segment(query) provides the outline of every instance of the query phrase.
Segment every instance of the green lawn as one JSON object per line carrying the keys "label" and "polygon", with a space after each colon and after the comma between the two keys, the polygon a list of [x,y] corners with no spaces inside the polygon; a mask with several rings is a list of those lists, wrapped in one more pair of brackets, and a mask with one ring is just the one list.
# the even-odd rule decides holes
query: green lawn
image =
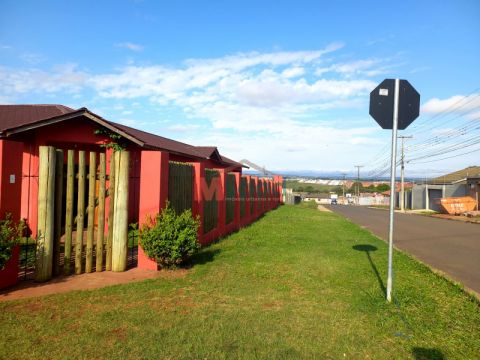
{"label": "green lawn", "polygon": [[384,297],[387,245],[364,230],[335,214],[321,212],[306,206],[283,206],[247,228],[202,251],[195,259],[195,264],[191,269],[166,275],[160,279],[84,292],[78,292],[20,301],[0,303],[0,359],[34,358],[191,359],[317,358],[322,359],[367,358],[480,359],[480,310],[478,302],[454,285],[433,273],[429,269],[401,253],[395,255],[396,282],[395,286],[396,304],[386,304]]}

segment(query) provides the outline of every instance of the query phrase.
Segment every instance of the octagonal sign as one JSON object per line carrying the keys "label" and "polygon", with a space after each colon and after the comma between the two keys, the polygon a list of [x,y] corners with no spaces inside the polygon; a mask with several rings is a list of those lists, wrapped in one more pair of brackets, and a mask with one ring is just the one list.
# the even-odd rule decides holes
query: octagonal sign
{"label": "octagonal sign", "polygon": [[[375,88],[370,94],[370,102],[369,113],[383,129],[393,129],[393,123],[394,99],[395,79],[385,79],[382,83]],[[407,80],[399,80],[399,97],[398,120],[398,129],[402,130],[408,127],[419,115],[420,95]]]}

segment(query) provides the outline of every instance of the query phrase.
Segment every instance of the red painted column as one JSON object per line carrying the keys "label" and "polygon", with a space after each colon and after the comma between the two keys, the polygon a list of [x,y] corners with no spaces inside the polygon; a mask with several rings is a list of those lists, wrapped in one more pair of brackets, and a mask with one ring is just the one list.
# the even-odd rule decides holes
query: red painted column
{"label": "red painted column", "polygon": [[21,218],[26,220],[28,229],[34,238],[37,234],[37,223],[38,187],[38,155],[35,151],[36,146],[34,142],[24,143],[22,159],[21,200]]}
{"label": "red painted column", "polygon": [[[142,151],[141,155],[140,176],[139,213],[139,223],[140,227],[147,222],[148,217],[154,218],[165,207],[168,196],[169,159],[169,153],[158,151]],[[144,269],[158,270],[157,262],[147,257],[140,245],[138,248],[138,267]]]}
{"label": "red painted column", "polygon": [[277,208],[279,203],[280,203],[280,187],[279,176],[275,176],[275,191],[274,196],[275,204],[275,208]]}
{"label": "red painted column", "polygon": [[219,180],[217,190],[218,213],[218,217],[217,232],[216,237],[220,237],[227,234],[226,221],[226,184],[227,172],[223,169],[218,169],[220,177]]}
{"label": "red painted column", "polygon": [[264,180],[265,187],[266,199],[265,208],[265,212],[269,211],[270,209],[270,203],[269,186],[269,180],[267,179]]}
{"label": "red painted column", "polygon": [[276,191],[276,177],[272,177],[274,178],[271,181],[271,199],[272,209],[275,209],[276,207],[277,200]]}
{"label": "red painted column", "polygon": [[278,176],[278,182],[279,200],[278,198],[279,204],[283,203],[283,178],[282,176]]}
{"label": "red painted column", "polygon": [[251,212],[250,209],[250,182],[251,176],[245,176],[246,182],[246,187],[244,203],[245,203],[245,213],[244,218],[242,221],[242,225],[244,226],[250,223]]}
{"label": "red painted column", "polygon": [[267,182],[267,186],[268,192],[267,190],[268,202],[268,210],[271,210],[272,208],[272,180],[268,179]]}
{"label": "red painted column", "polygon": [[274,181],[272,180],[269,181],[270,193],[270,208],[271,210],[275,208],[274,190]]}
{"label": "red painted column", "polygon": [[194,169],[194,180],[193,203],[192,210],[194,217],[198,217],[200,220],[200,225],[198,231],[198,241],[203,244],[204,234],[204,187],[206,186],[205,173],[205,164],[202,162],[193,163]]}
{"label": "red painted column", "polygon": [[22,167],[23,143],[6,140],[0,140],[0,218],[4,219],[5,213],[10,213],[14,221],[16,222],[20,220],[21,207],[22,175]]}
{"label": "red painted column", "polygon": [[235,230],[239,229],[241,225],[240,220],[240,187],[241,173],[236,172],[234,173],[236,185],[235,190],[235,205],[234,218]]}
{"label": "red painted column", "polygon": [[260,211],[259,216],[261,216],[265,211],[265,192],[264,181],[263,179],[259,179],[259,184],[261,191],[261,196],[259,199],[259,205]]}

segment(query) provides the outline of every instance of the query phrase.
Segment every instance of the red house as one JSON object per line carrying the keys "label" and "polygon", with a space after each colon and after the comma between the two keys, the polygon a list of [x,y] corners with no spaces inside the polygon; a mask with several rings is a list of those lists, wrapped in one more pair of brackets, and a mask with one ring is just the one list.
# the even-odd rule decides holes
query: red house
{"label": "red house", "polygon": [[[266,211],[278,205],[280,197],[274,198],[273,193],[278,194],[281,181],[279,177],[272,180],[245,177],[241,180],[243,165],[224,156],[213,146],[194,146],[149,133],[107,120],[85,108],[76,110],[62,105],[0,105],[0,217],[6,212],[12,213],[14,219],[24,218],[35,237],[37,230],[37,218],[39,146],[51,146],[63,150],[66,157],[66,150],[105,152],[108,160],[113,152],[112,148],[104,145],[112,143],[112,138],[122,143],[122,147],[130,152],[129,197],[129,222],[136,222],[144,218],[146,214],[159,211],[163,206],[168,194],[168,167],[169,161],[188,163],[193,164],[197,173],[202,174],[205,168],[224,170],[222,180],[225,184],[226,172],[235,174],[237,187],[236,194],[238,198],[240,182],[249,181],[248,190],[243,189],[250,199],[261,194],[263,199],[255,199],[250,209],[241,209],[247,212],[237,224],[207,237],[208,241],[238,227],[249,223]],[[194,213],[201,214],[202,210],[198,203],[200,178],[196,178],[196,193],[197,203],[192,206]],[[219,217],[223,210],[219,208]]]}
{"label": "red house", "polygon": [[[46,145],[65,150],[105,151],[108,158],[112,150],[107,148],[101,148],[100,145],[111,142],[111,135],[120,136],[130,154],[129,209],[129,221],[138,221],[142,211],[140,207],[140,188],[142,165],[142,154],[160,152],[165,155],[163,160],[193,163],[202,163],[204,167],[219,169],[228,168],[230,172],[242,173],[242,165],[221,155],[216,147],[197,147],[149,133],[107,120],[85,108],[76,110],[62,105],[0,105],[0,215],[10,211],[15,219],[23,218],[27,220],[32,233],[36,234],[37,224],[38,164],[39,146]],[[150,179],[142,179],[148,183]],[[155,164],[149,164],[150,169]]]}

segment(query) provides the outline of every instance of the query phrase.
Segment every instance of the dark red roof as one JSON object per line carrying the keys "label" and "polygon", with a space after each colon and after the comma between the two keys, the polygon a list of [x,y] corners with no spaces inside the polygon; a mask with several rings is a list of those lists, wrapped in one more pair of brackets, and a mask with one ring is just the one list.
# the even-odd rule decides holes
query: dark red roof
{"label": "dark red roof", "polygon": [[29,124],[46,119],[76,111],[74,109],[61,105],[0,105],[0,132],[6,129],[13,128]]}
{"label": "dark red roof", "polygon": [[24,131],[27,129],[22,127],[33,125],[40,126],[46,125],[54,121],[63,121],[63,115],[70,115],[66,118],[84,116],[105,126],[109,127],[114,131],[119,131],[141,146],[152,149],[164,150],[172,153],[197,159],[210,159],[230,165],[243,165],[220,155],[217,148],[213,146],[203,147],[197,147],[150,133],[133,128],[107,120],[85,108],[81,108],[77,110],[61,105],[0,105],[0,133],[6,131],[8,137],[8,131]]}
{"label": "dark red roof", "polygon": [[221,156],[221,157],[224,163],[231,165],[232,165],[245,168],[249,168],[248,166],[241,163],[228,158],[226,156],[222,155]]}
{"label": "dark red roof", "polygon": [[145,146],[154,149],[165,150],[198,158],[206,158],[197,149],[197,147],[177,141],[143,131],[120,124],[108,121],[113,126],[143,142]]}
{"label": "dark red roof", "polygon": [[196,146],[197,151],[202,154],[205,158],[209,158],[217,151],[218,151],[217,147],[213,146]]}
{"label": "dark red roof", "polygon": [[201,153],[205,158],[214,160],[219,161],[227,165],[233,165],[235,166],[248,168],[248,166],[244,165],[243,164],[230,159],[225,156],[220,154],[217,147],[213,146],[196,146],[197,151]]}

